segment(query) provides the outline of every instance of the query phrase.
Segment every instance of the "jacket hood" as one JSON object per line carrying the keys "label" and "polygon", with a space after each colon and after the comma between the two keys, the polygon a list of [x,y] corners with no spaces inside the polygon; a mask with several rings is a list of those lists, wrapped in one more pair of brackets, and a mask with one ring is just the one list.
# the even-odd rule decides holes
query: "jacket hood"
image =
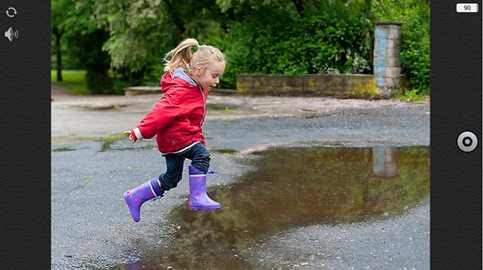
{"label": "jacket hood", "polygon": [[197,88],[198,84],[188,75],[182,68],[178,68],[171,72],[165,72],[162,77],[160,83],[161,90],[164,94],[165,93],[170,89],[173,87],[186,87]]}

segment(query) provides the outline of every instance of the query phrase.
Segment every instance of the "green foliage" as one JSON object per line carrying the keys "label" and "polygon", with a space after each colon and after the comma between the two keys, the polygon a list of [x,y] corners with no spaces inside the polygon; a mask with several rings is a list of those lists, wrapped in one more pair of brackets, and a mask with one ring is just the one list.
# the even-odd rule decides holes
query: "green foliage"
{"label": "green foliage", "polygon": [[[61,37],[62,54],[68,58],[72,58],[72,64],[79,65],[78,68],[82,68],[83,61],[78,57],[77,53],[83,50],[83,44],[77,42],[79,38],[94,31],[99,30],[91,19],[93,4],[93,0],[88,0],[80,2],[69,0],[51,0],[52,12],[51,20],[52,30],[52,34],[58,33]],[[52,41],[56,38],[52,37]]]}
{"label": "green foliage", "polygon": [[206,43],[210,44],[220,49],[225,55],[226,61],[225,72],[220,81],[220,87],[225,88],[235,88],[236,78],[237,74],[249,73],[251,71],[249,66],[250,58],[250,46],[251,38],[247,28],[243,26],[243,24],[238,23],[231,26],[230,33],[224,36],[214,36],[208,39]]}
{"label": "green foliage", "polygon": [[107,52],[102,50],[103,43],[108,39],[108,33],[97,28],[96,30],[79,36],[75,39],[77,46],[71,46],[80,61],[86,69],[86,83],[87,87],[91,92],[93,94],[112,94],[112,80],[109,76],[108,73],[110,66],[110,58]]}
{"label": "green foliage", "polygon": [[91,70],[88,69],[86,75],[86,83],[88,88],[92,94],[110,94],[112,89],[113,84],[111,78],[109,78],[107,71],[103,71]]}
{"label": "green foliage", "polygon": [[124,90],[130,85],[128,82],[118,79],[113,79],[112,82],[112,92],[110,93],[117,95],[124,95],[125,91]]}
{"label": "green foliage", "polygon": [[61,49],[64,46],[68,48],[67,53],[69,61],[75,59],[72,63],[76,63],[75,67],[86,69],[86,85],[92,94],[112,94],[112,81],[108,74],[111,63],[111,58],[107,52],[103,50],[103,46],[109,37],[109,32],[105,29],[98,27],[94,19],[95,1],[89,0],[79,2],[63,0],[52,0],[53,12],[52,21],[53,30],[62,33],[61,38]]}
{"label": "green foliage", "polygon": [[[64,88],[67,92],[78,95],[86,95],[93,94],[92,90],[89,90],[87,86],[87,79],[86,81],[87,72],[84,70],[63,70],[62,75],[64,79],[62,83],[56,82],[56,75],[57,75],[55,70],[51,70],[51,79],[52,83],[60,86]],[[108,90],[110,91],[99,91],[104,94],[109,93],[107,94],[124,95],[124,90],[128,85],[127,83],[119,79],[112,76],[112,73],[107,75],[111,78],[111,82],[112,86]]]}
{"label": "green foliage", "polygon": [[220,12],[216,7],[214,1],[198,1],[194,0],[180,1],[169,0],[165,1],[157,0],[140,0],[136,1],[126,0],[104,0],[95,2],[94,15],[94,21],[98,27],[109,29],[110,35],[102,48],[108,52],[111,58],[111,67],[115,73],[120,74],[123,80],[132,85],[140,84],[144,81],[153,81],[158,80],[163,71],[163,64],[162,60],[165,54],[186,37],[195,37],[201,41],[208,35],[222,35],[221,24],[217,21],[223,21],[219,18]]}
{"label": "green foliage", "polygon": [[427,97],[427,95],[421,93],[421,91],[417,89],[406,89],[402,91],[402,92],[397,98],[402,101],[411,102],[416,102],[425,100]]}
{"label": "green foliage", "polygon": [[430,15],[429,1],[413,0],[374,0],[372,3],[372,9],[377,19],[382,20],[397,21],[402,23],[401,28],[401,65],[403,73],[407,74],[412,88],[416,90],[418,94],[428,94],[430,86],[430,37],[429,33]]}
{"label": "green foliage", "polygon": [[223,37],[213,37],[210,42],[224,51],[228,60],[227,71],[222,79],[222,87],[234,88],[236,75],[241,73],[296,74],[306,74],[335,72],[352,73],[366,72],[370,69],[369,62],[371,51],[371,42],[369,33],[372,29],[372,24],[370,19],[357,4],[345,5],[336,2],[331,4],[321,5],[315,10],[305,10],[306,16],[302,17],[293,9],[270,7],[259,7],[243,20],[230,24],[230,31]]}
{"label": "green foliage", "polygon": [[[205,1],[189,0],[184,1],[166,0],[86,0],[82,1],[52,0],[52,26],[62,34],[62,51],[65,56],[67,66],[88,70],[88,84],[97,93],[121,93],[120,89],[126,85],[157,84],[163,71],[163,56],[185,38],[194,37],[202,44],[214,45],[224,51],[227,61],[226,72],[222,78],[220,87],[235,88],[237,74],[248,73],[310,74],[319,73],[370,73],[372,64],[374,20],[393,20],[402,22],[401,65],[413,88],[420,94],[429,93],[429,1],[411,0],[270,0],[209,0]],[[115,76],[110,78],[101,78],[109,72]]]}
{"label": "green foliage", "polygon": [[[66,43],[67,42],[61,42],[60,47],[61,51],[62,63],[62,69],[69,70],[73,70],[82,69],[82,64],[76,55],[73,54],[72,51]],[[57,58],[56,51],[57,49],[56,44],[54,36],[51,41],[51,46],[52,50],[51,57],[51,68],[56,70],[57,66]]]}

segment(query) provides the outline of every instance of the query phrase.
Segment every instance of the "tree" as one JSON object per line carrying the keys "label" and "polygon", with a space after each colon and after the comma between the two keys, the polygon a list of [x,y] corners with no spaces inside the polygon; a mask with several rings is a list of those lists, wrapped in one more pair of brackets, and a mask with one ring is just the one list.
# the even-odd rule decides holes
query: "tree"
{"label": "tree", "polygon": [[93,93],[110,93],[112,90],[112,82],[108,74],[110,66],[110,58],[107,52],[103,51],[103,46],[109,36],[108,29],[100,27],[94,22],[96,18],[94,11],[94,0],[75,1],[69,0],[61,0],[69,3],[64,6],[65,9],[61,10],[64,14],[62,18],[62,24],[64,31],[63,38],[69,51],[69,54],[76,58],[81,65],[81,67],[86,69],[86,80],[88,89]]}
{"label": "tree", "polygon": [[222,15],[216,5],[214,0],[203,1],[191,0],[184,1],[168,0],[104,0],[95,2],[94,7],[95,20],[99,27],[109,29],[110,36],[102,48],[110,54],[112,68],[133,84],[140,82],[146,74],[162,72],[163,56],[183,39],[189,37],[195,37],[201,39],[215,32],[220,35],[223,20]]}
{"label": "tree", "polygon": [[51,12],[52,10],[51,18],[51,22],[53,38],[55,41],[56,67],[57,75],[57,82],[63,82],[62,73],[63,66],[62,63],[62,56],[61,41],[63,36],[66,31],[65,26],[65,22],[68,16],[68,12],[74,8],[73,2],[69,0],[51,0]]}
{"label": "tree", "polygon": [[158,50],[166,48],[171,46],[173,42],[173,36],[179,36],[181,31],[185,31],[169,21],[167,10],[167,1],[153,0],[140,0],[136,1],[124,0],[105,0],[95,2],[94,6],[95,22],[99,28],[109,28],[109,36],[102,48],[109,54],[111,61],[111,65],[113,69],[119,72],[128,80],[138,81],[143,75],[145,71],[157,61],[161,60]]}

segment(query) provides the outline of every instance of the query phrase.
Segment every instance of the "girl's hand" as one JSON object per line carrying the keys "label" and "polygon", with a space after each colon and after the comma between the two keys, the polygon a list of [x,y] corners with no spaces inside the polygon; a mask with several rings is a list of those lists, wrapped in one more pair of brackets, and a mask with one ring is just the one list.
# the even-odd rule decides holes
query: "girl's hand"
{"label": "girl's hand", "polygon": [[135,142],[136,142],[138,138],[137,137],[135,134],[134,130],[132,129],[128,130],[130,131],[126,131],[122,132],[127,136],[128,136],[128,138],[130,141],[134,143]]}

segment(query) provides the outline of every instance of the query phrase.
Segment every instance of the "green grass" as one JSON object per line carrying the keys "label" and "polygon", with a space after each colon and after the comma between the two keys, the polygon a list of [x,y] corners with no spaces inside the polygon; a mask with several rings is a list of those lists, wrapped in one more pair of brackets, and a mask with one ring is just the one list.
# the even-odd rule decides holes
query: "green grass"
{"label": "green grass", "polygon": [[117,133],[115,134],[107,135],[98,137],[97,136],[95,140],[98,141],[103,142],[102,148],[101,151],[102,152],[108,151],[111,147],[111,145],[117,141],[124,139],[128,138],[127,137],[125,134],[121,133]]}
{"label": "green grass", "polygon": [[420,93],[419,92],[417,89],[413,89],[409,90],[410,89],[404,89],[401,94],[396,97],[398,99],[402,101],[409,102],[420,102],[428,99],[429,97],[429,95]]}
{"label": "green grass", "polygon": [[90,93],[87,87],[85,78],[86,72],[85,70],[66,70],[62,71],[63,82],[57,82],[57,73],[55,70],[51,70],[51,82],[64,88],[68,92],[73,94],[82,95],[89,95]]}

